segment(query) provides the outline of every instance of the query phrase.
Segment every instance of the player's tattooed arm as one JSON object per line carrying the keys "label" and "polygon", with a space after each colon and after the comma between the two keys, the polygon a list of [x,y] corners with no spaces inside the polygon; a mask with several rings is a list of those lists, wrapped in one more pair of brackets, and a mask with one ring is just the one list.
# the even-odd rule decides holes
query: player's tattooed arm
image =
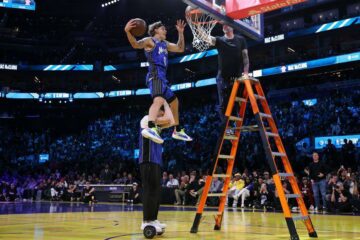
{"label": "player's tattooed arm", "polygon": [[249,71],[249,60],[248,51],[247,49],[243,49],[242,51],[243,63],[244,67],[243,71],[245,75],[248,75]]}
{"label": "player's tattooed arm", "polygon": [[153,41],[149,37],[141,39],[142,40],[137,41],[135,37],[131,34],[131,30],[136,27],[136,23],[133,19],[128,22],[125,27],[124,30],[125,31],[129,42],[133,48],[138,49],[150,49],[154,47],[154,45]]}

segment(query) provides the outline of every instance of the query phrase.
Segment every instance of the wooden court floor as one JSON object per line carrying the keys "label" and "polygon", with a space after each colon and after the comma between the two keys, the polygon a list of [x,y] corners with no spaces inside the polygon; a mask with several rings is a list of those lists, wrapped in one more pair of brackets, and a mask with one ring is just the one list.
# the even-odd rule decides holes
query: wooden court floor
{"label": "wooden court floor", "polygon": [[[0,239],[12,240],[27,239],[81,240],[140,239],[144,239],[140,226],[142,217],[141,206],[111,205],[99,204],[91,208],[84,204],[56,203],[28,203],[27,206],[9,205],[5,207],[0,202]],[[230,209],[225,214],[221,231],[213,231],[213,216],[215,212],[208,211],[204,214],[205,218],[201,222],[198,234],[189,234],[195,212],[194,208],[175,207],[169,206],[162,208],[159,214],[159,219],[169,225],[162,237],[157,237],[153,239],[180,239],[223,240],[227,239],[260,240],[274,240],[289,239],[288,231],[282,213],[243,211],[239,209],[235,210]],[[345,239],[360,239],[360,216],[344,216],[316,214],[311,217],[320,239],[332,240]],[[302,222],[298,222],[297,227],[301,239],[310,239]]]}

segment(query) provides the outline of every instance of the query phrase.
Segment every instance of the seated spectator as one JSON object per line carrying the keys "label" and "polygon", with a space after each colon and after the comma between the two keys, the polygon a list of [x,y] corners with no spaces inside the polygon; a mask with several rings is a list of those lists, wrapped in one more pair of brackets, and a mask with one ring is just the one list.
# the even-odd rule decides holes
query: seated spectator
{"label": "seated spectator", "polygon": [[203,184],[200,184],[204,182],[199,180],[201,179],[197,179],[197,176],[196,171],[192,171],[190,174],[190,178],[189,183],[187,186],[186,193],[185,205],[189,204],[194,205],[197,199],[193,192],[195,192],[199,190]]}
{"label": "seated spectator", "polygon": [[138,183],[134,182],[129,194],[129,198],[128,198],[127,202],[133,204],[137,204],[141,202],[140,199],[139,187]]}
{"label": "seated spectator", "polygon": [[198,183],[197,190],[195,189],[189,191],[191,192],[189,192],[192,197],[197,198],[196,205],[199,205],[201,198],[201,197],[206,180],[206,175],[203,176],[203,177],[198,180]]}
{"label": "seated spectator", "polygon": [[91,206],[96,202],[96,200],[94,195],[95,191],[95,188],[90,186],[90,182],[86,182],[86,185],[83,190],[83,199],[84,203],[88,203],[90,207]]}
{"label": "seated spectator", "polygon": [[261,205],[257,207],[260,208],[269,208],[273,207],[274,203],[274,196],[272,192],[268,190],[267,185],[266,183],[262,183],[259,192],[259,196],[258,201],[260,204]]}
{"label": "seated spectator", "polygon": [[330,211],[335,212],[349,212],[352,210],[350,202],[351,200],[351,195],[348,190],[346,190],[341,182],[338,182],[334,188],[333,189],[331,199],[330,207]]}
{"label": "seated spectator", "polygon": [[245,206],[245,202],[246,198],[249,198],[254,189],[254,183],[249,179],[251,178],[247,177],[245,179],[245,185],[234,197],[234,202],[235,200],[237,201],[240,197],[241,199],[241,208],[244,208]]}
{"label": "seated spectator", "polygon": [[269,190],[270,191],[274,192],[275,190],[275,185],[273,180],[268,171],[264,171],[264,181],[267,185],[267,187]]}
{"label": "seated spectator", "polygon": [[133,184],[135,181],[133,178],[132,174],[130,172],[127,177],[126,184]]}
{"label": "seated spectator", "polygon": [[168,174],[165,170],[162,175],[161,183],[161,187],[166,187],[167,185],[168,179],[169,181]]}
{"label": "seated spectator", "polygon": [[10,186],[6,191],[7,201],[14,202],[17,197],[17,192],[16,187],[14,183],[13,182]]}
{"label": "seated spectator", "polygon": [[115,184],[122,184],[122,180],[121,175],[120,173],[117,173],[115,180],[112,182]]}
{"label": "seated spectator", "polygon": [[243,188],[245,184],[243,180],[241,179],[241,175],[240,173],[236,173],[233,178],[229,185],[229,189],[227,195],[226,202],[225,206],[228,206],[228,198],[232,198],[234,199],[232,207],[236,208],[237,206],[238,201],[237,197],[236,197]]}
{"label": "seated spectator", "polygon": [[74,201],[78,199],[79,199],[79,197],[76,191],[77,188],[76,185],[72,184],[71,183],[67,189],[68,200],[69,199],[71,200],[69,201]]}
{"label": "seated spectator", "polygon": [[186,175],[182,177],[181,178],[181,182],[179,188],[180,189],[175,189],[175,193],[176,201],[175,205],[185,205],[186,195],[187,188],[189,183],[189,177],[190,176]]}
{"label": "seated spectator", "polygon": [[6,201],[5,195],[5,191],[6,187],[5,182],[1,182],[0,185],[0,201]]}
{"label": "seated spectator", "polygon": [[[218,193],[222,192],[223,188],[223,182],[218,179],[220,178],[214,177],[212,181],[209,192],[212,193]],[[209,197],[207,203],[208,201],[208,205],[213,206],[218,206],[219,204],[219,197]],[[201,193],[199,189],[198,194],[199,194],[199,198],[201,198],[202,191],[201,189]]]}
{"label": "seated spectator", "polygon": [[175,178],[174,178],[173,174],[169,174],[169,179],[167,183],[166,182],[166,187],[171,188],[177,188],[179,187],[179,183],[177,179]]}
{"label": "seated spectator", "polygon": [[299,185],[300,190],[302,194],[302,196],[304,200],[304,202],[307,208],[312,211],[313,209],[314,211],[314,201],[312,188],[311,183],[308,178],[304,176],[302,179],[302,181]]}
{"label": "seated spectator", "polygon": [[59,196],[59,192],[60,190],[58,185],[54,180],[51,184],[50,193],[51,198],[50,200],[54,201],[58,201],[60,199]]}

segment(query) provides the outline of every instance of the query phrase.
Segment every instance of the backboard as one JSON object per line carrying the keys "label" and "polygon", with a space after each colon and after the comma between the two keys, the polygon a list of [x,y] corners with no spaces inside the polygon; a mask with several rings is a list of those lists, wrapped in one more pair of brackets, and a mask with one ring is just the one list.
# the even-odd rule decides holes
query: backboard
{"label": "backboard", "polygon": [[263,17],[263,13],[307,1],[308,0],[182,0],[187,4],[195,8],[197,7],[217,20],[222,21],[229,25],[246,36],[256,40],[259,40],[263,39],[264,33],[263,28],[264,22]]}
{"label": "backboard", "polygon": [[262,14],[258,14],[253,16],[242,19],[235,19],[226,15],[226,9],[225,0],[183,0],[183,2],[195,8],[199,8],[200,9],[211,16],[216,20],[224,22],[242,34],[252,39],[259,40],[263,39],[263,18]]}

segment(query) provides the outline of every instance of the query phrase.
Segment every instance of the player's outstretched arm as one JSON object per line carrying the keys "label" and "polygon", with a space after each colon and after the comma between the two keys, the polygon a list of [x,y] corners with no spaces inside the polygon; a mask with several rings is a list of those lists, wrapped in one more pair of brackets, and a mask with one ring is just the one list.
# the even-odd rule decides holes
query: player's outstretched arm
{"label": "player's outstretched arm", "polygon": [[216,42],[216,38],[212,36],[207,34],[202,28],[202,27],[195,25],[195,30],[197,33],[197,34],[202,41],[206,42],[211,46],[215,46]]}
{"label": "player's outstretched arm", "polygon": [[124,29],[124,32],[125,30],[129,42],[134,49],[152,49],[154,46],[154,44],[151,38],[147,37],[142,39],[138,41],[136,39],[131,33],[131,30],[135,28],[136,27],[136,23],[135,19],[131,19],[126,25]]}
{"label": "player's outstretched arm", "polygon": [[180,52],[178,53],[184,52],[185,48],[184,31],[186,24],[183,20],[177,20],[176,28],[178,32],[178,41],[176,44],[168,42],[167,45],[167,47],[168,51],[173,52]]}

